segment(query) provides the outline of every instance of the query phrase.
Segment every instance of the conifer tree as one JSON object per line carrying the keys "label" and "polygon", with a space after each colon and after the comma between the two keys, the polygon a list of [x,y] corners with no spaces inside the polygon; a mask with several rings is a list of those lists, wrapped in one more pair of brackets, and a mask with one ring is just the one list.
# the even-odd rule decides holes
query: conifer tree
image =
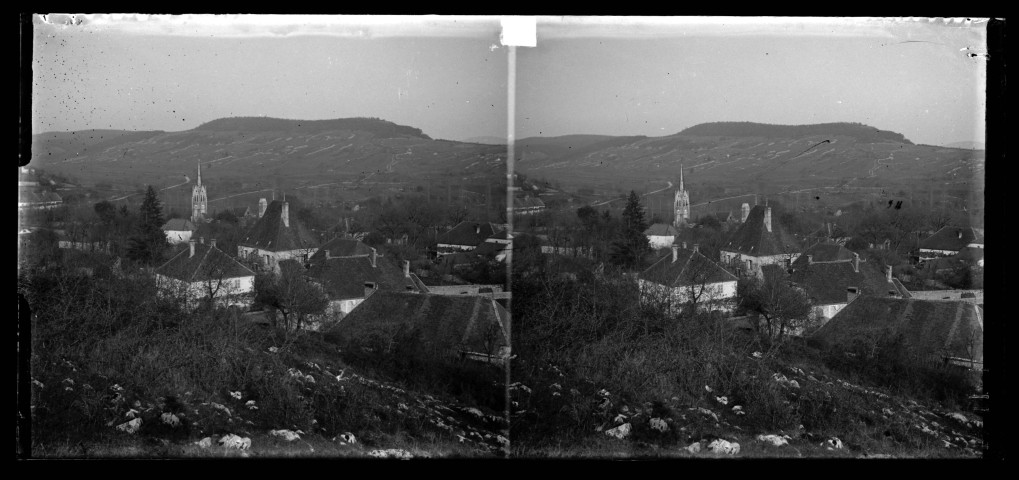
{"label": "conifer tree", "polygon": [[162,229],[164,221],[162,213],[162,206],[154,189],[150,184],[147,190],[143,201],[140,207],[140,216],[137,233],[131,237],[128,253],[129,258],[146,264],[153,265],[162,261],[166,245],[166,239]]}
{"label": "conifer tree", "polygon": [[612,245],[612,258],[615,263],[632,267],[640,267],[645,254],[650,251],[648,240],[644,233],[648,226],[644,217],[644,212],[637,194],[631,190],[626,205],[622,214],[622,230]]}

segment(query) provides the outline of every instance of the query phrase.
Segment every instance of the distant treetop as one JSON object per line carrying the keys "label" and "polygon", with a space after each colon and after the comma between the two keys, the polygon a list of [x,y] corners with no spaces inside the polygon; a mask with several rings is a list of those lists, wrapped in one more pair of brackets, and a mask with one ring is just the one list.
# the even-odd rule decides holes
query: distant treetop
{"label": "distant treetop", "polygon": [[777,125],[748,122],[712,122],[692,126],[676,134],[678,135],[730,137],[795,138],[818,135],[836,135],[853,137],[864,143],[889,142],[897,142],[911,145],[914,144],[899,133],[881,130],[870,126],[858,123],[832,123],[805,125]]}
{"label": "distant treetop", "polygon": [[415,137],[429,139],[420,129],[396,124],[382,119],[361,117],[324,120],[297,120],[262,117],[232,117],[219,119],[204,123],[193,130],[203,131],[233,131],[262,132],[279,131],[313,133],[336,130],[349,130],[370,132],[380,137]]}

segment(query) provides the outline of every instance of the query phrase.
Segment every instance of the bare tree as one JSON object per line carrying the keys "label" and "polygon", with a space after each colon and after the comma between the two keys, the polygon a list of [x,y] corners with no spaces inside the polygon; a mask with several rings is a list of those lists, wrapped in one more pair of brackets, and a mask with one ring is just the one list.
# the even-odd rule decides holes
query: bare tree
{"label": "bare tree", "polygon": [[329,303],[328,297],[321,285],[313,281],[302,273],[299,269],[281,268],[279,273],[258,274],[255,278],[255,304],[268,307],[270,320],[277,327],[276,313],[282,316],[284,332],[295,333],[300,330],[305,320],[310,316],[324,313]]}
{"label": "bare tree", "polygon": [[768,276],[762,280],[755,277],[747,277],[740,280],[737,285],[737,295],[739,306],[747,311],[757,313],[760,319],[752,325],[760,336],[776,344],[781,343],[786,336],[797,329],[805,327],[812,307],[803,292],[784,279],[776,276]]}

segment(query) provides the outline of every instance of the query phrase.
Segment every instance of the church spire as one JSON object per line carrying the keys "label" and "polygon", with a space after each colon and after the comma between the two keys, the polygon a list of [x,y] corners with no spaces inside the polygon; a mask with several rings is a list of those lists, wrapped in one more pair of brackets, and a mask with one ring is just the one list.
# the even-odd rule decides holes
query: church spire
{"label": "church spire", "polygon": [[685,190],[684,186],[683,175],[683,166],[681,161],[680,173],[679,190],[681,191]]}
{"label": "church spire", "polygon": [[199,161],[198,164],[198,168],[197,185],[200,186],[201,186],[201,165]]}

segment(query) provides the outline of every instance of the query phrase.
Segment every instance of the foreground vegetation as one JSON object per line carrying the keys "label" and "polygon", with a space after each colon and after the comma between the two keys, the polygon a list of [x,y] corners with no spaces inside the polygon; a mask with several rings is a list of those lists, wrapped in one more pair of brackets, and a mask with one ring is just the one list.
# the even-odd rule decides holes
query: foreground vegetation
{"label": "foreground vegetation", "polygon": [[708,314],[668,314],[666,309],[638,302],[637,285],[621,275],[566,275],[567,261],[520,261],[533,270],[514,274],[514,351],[518,357],[513,366],[513,452],[519,456],[693,456],[705,454],[717,440],[740,444],[739,456],[843,456],[950,457],[979,455],[983,446],[981,417],[968,409],[969,383],[962,373],[912,362],[901,347],[891,343],[873,346],[876,354],[854,356],[797,338],[779,339],[736,328],[730,319]]}
{"label": "foreground vegetation", "polygon": [[[250,322],[239,310],[203,306],[191,311],[178,299],[157,295],[152,280],[140,274],[121,276],[103,272],[90,275],[52,266],[19,271],[19,291],[32,307],[30,414],[18,428],[30,429],[31,445],[22,445],[21,454],[34,457],[181,456],[498,456],[506,444],[500,410],[461,402],[467,395],[446,394],[435,381],[387,376],[384,368],[367,365],[362,369],[350,363],[328,337],[315,332],[288,333]],[[245,448],[228,447],[232,434],[249,442]]]}

